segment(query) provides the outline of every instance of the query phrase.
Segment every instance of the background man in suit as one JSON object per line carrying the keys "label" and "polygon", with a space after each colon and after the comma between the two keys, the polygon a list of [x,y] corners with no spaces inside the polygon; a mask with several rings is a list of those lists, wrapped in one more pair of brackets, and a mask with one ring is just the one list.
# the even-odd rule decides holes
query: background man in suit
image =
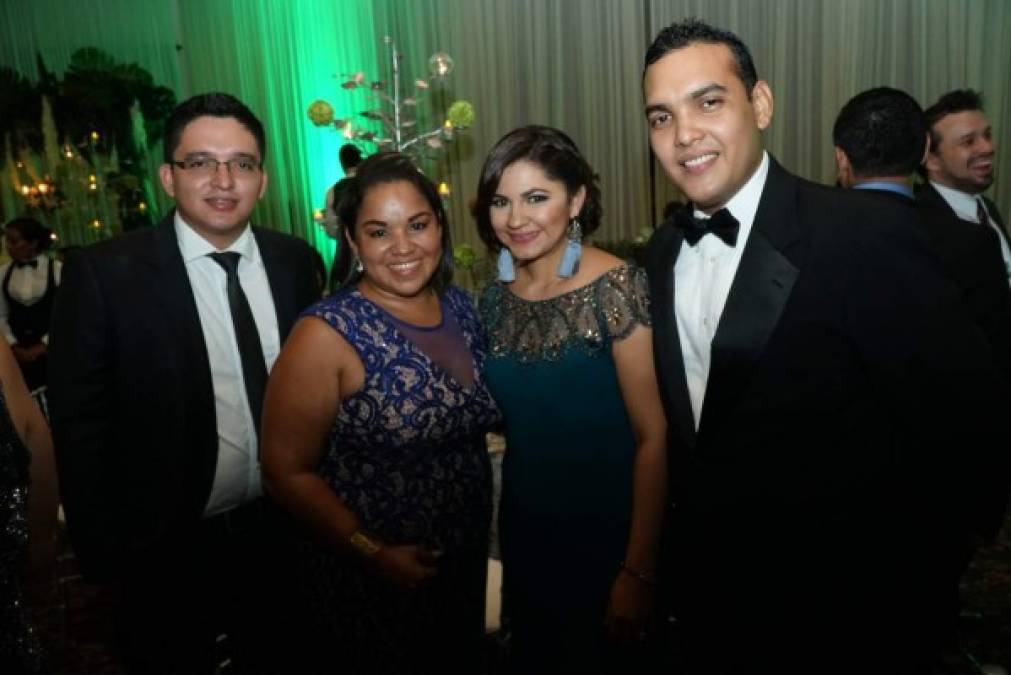
{"label": "background man in suit", "polygon": [[[932,251],[961,292],[974,321],[985,333],[1006,378],[1011,382],[1011,294],[996,227],[979,227],[978,221],[961,220],[930,183],[921,188],[918,200],[913,193],[913,176],[926,161],[936,166],[947,163],[928,154],[928,136],[926,116],[916,101],[906,93],[893,88],[879,87],[858,94],[845,104],[836,120],[833,131],[838,178],[841,186],[872,191],[912,207],[916,203],[920,226],[927,235]],[[997,523],[988,523],[983,529],[991,535]],[[989,152],[982,152],[988,164],[992,159],[992,142]],[[978,121],[976,113],[971,113],[970,120]],[[945,151],[944,156],[957,153]],[[987,143],[980,137],[976,142]]]}
{"label": "background man in suit", "polygon": [[[992,229],[961,220],[949,209],[916,203],[913,191],[913,176],[927,157],[928,137],[926,118],[920,106],[909,94],[893,88],[879,87],[859,93],[843,106],[833,128],[837,172],[841,186],[872,191],[887,199],[897,200],[914,210],[937,258],[948,276],[959,288],[974,322],[981,328],[1006,379],[1011,378],[1011,295],[996,235]],[[967,535],[963,545],[951,547],[948,583],[938,587],[938,621],[947,623],[946,658],[953,663],[960,657],[957,623],[959,610],[958,585],[980,537],[994,537],[1003,519],[1006,492],[1002,478],[990,487],[981,483],[978,491],[991,493],[995,502],[981,511],[983,517]]]}
{"label": "background man in suit", "polygon": [[167,120],[160,179],[176,206],[157,227],[131,233],[80,251],[68,264],[51,331],[52,417],[63,499],[72,542],[85,578],[112,584],[119,590],[118,618],[121,645],[131,672],[211,673],[215,665],[215,638],[227,633],[234,672],[273,671],[263,648],[284,652],[278,641],[279,612],[270,593],[283,580],[272,516],[263,504],[258,457],[258,423],[266,375],[299,311],[317,297],[309,246],[293,237],[249,225],[250,214],[266,188],[264,126],[243,103],[225,94],[204,94],[180,103]]}
{"label": "background man in suit", "polygon": [[672,505],[668,571],[688,672],[919,672],[935,659],[934,626],[922,592],[938,582],[932,555],[963,535],[973,504],[970,495],[980,472],[1005,468],[982,441],[997,426],[996,403],[1004,393],[980,333],[968,322],[957,292],[937,271],[923,236],[904,208],[867,195],[813,185],[788,173],[763,151],[761,135],[774,113],[771,88],[759,80],[747,48],[733,35],[692,19],[664,28],[647,52],[643,91],[651,147],[670,178],[691,203],[655,232],[648,249],[657,372],[668,418]]}
{"label": "background man in suit", "polygon": [[857,94],[842,107],[833,127],[833,140],[838,182],[841,187],[880,191],[898,195],[911,203],[914,198],[913,178],[925,157],[927,146],[927,127],[922,109],[913,97],[902,91],[887,87],[878,87]]}
{"label": "background man in suit", "polygon": [[999,247],[1006,271],[1011,277],[1011,254],[1003,220],[994,203],[982,194],[993,183],[995,146],[990,123],[983,109],[982,95],[971,90],[955,90],[944,95],[925,111],[930,137],[930,151],[923,162],[928,183],[920,190],[919,199],[926,206],[943,210],[963,220],[985,225],[995,234],[994,245]]}

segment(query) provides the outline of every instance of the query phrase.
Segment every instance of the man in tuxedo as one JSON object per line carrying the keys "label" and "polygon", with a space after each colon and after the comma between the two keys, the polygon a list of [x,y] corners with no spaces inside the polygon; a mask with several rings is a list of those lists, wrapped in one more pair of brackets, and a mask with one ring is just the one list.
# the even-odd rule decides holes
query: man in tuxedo
{"label": "man in tuxedo", "polygon": [[657,373],[668,419],[671,496],[666,574],[671,587],[686,672],[920,672],[935,660],[934,626],[922,592],[938,579],[930,561],[970,527],[975,482],[984,471],[1004,470],[1001,458],[983,442],[997,425],[996,403],[1004,393],[983,338],[967,318],[957,291],[939,274],[924,237],[905,208],[856,192],[827,188],[793,177],[762,149],[762,133],[773,117],[773,96],[768,84],[759,80],[747,48],[735,35],[690,18],[662,30],[647,52],[643,83],[650,145],[669,177],[691,203],[655,232],[647,251]]}
{"label": "man in tuxedo", "polygon": [[[212,673],[218,660],[230,655],[232,672],[275,672],[270,658],[283,650],[280,612],[275,590],[286,581],[274,513],[263,502],[258,455],[258,423],[267,373],[300,310],[318,297],[308,245],[293,237],[250,225],[249,216],[266,189],[264,126],[243,103],[224,93],[198,95],[178,105],[167,120],[160,180],[176,206],[158,226],[117,237],[79,252],[67,265],[51,331],[51,408],[63,502],[73,546],[85,578],[114,588],[120,644],[130,672]],[[227,650],[216,642],[224,633]]]}
{"label": "man in tuxedo", "polygon": [[993,183],[995,146],[990,123],[983,109],[982,95],[972,90],[955,90],[944,95],[925,111],[930,137],[930,150],[923,164],[928,181],[919,192],[918,199],[925,206],[970,223],[981,225],[992,234],[992,245],[1000,252],[1007,276],[1011,276],[1011,254],[1004,222],[994,203],[982,194]]}

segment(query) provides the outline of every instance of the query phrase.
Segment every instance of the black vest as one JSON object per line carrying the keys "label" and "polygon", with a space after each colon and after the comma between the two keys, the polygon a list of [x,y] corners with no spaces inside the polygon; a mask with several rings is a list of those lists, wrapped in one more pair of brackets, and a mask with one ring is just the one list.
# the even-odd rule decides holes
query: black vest
{"label": "black vest", "polygon": [[10,282],[16,263],[12,262],[3,281],[2,289],[9,309],[8,322],[12,332],[18,343],[23,346],[28,346],[39,343],[42,337],[48,333],[56,288],[54,273],[55,262],[49,259],[48,264],[47,282],[44,294],[39,300],[31,305],[25,305],[12,298],[9,289]]}

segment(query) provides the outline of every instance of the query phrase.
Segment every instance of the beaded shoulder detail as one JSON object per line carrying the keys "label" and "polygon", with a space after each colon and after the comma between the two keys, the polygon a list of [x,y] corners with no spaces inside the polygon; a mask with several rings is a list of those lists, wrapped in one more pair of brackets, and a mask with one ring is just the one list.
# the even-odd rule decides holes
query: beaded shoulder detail
{"label": "beaded shoulder detail", "polygon": [[605,273],[587,285],[556,297],[539,301],[530,301],[517,297],[501,283],[495,281],[485,289],[478,306],[487,333],[490,358],[513,356],[525,363],[547,360],[556,361],[569,350],[576,349],[591,355],[611,346],[612,342],[627,337],[639,325],[650,326],[648,284],[644,269],[632,266],[620,266]]}

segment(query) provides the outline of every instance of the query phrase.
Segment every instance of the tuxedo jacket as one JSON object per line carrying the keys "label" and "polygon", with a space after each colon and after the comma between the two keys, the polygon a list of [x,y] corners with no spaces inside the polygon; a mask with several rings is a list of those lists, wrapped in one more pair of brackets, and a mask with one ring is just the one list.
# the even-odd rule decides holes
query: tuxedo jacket
{"label": "tuxedo jacket", "polygon": [[[157,227],[133,232],[90,247],[76,254],[64,269],[62,289],[54,310],[50,346],[50,402],[62,500],[75,553],[86,576],[98,580],[114,577],[124,562],[193,527],[201,517],[212,486],[219,447],[211,372],[198,312],[170,213]],[[318,297],[308,244],[293,237],[254,226],[253,232],[266,270],[282,342],[300,311]]]}
{"label": "tuxedo jacket", "polygon": [[752,227],[711,346],[711,367],[697,432],[694,424],[674,312],[674,267],[684,236],[672,221],[656,230],[647,250],[656,369],[668,422],[671,511],[668,521],[670,575],[679,614],[688,627],[719,621],[721,639],[785,630],[808,639],[805,644],[833,648],[855,636],[828,626],[849,618],[879,640],[893,620],[908,620],[924,578],[930,549],[977,522],[976,481],[988,471],[1005,470],[1001,454],[982,442],[998,423],[991,414],[1005,393],[979,331],[971,323],[957,291],[943,276],[909,210],[862,193],[822,187],[793,176],[772,161]]}

